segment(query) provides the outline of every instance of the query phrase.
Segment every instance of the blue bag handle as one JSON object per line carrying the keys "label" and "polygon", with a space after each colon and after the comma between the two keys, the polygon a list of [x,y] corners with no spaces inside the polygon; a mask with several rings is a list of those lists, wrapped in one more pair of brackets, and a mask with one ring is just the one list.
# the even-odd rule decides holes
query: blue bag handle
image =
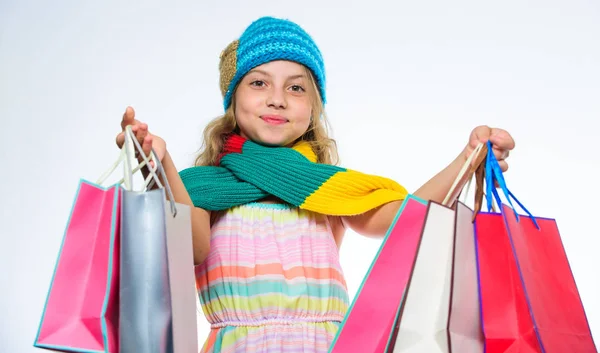
{"label": "blue bag handle", "polygon": [[492,196],[495,199],[499,207],[502,207],[502,202],[495,186],[496,181],[502,190],[506,198],[516,217],[517,221],[519,221],[519,215],[512,203],[511,199],[517,203],[521,209],[526,212],[534,223],[538,231],[540,228],[535,218],[519,200],[514,195],[507,187],[504,178],[503,173],[495,156],[492,149],[492,144],[488,140],[487,145],[488,149],[486,159],[486,199],[488,206],[488,212],[492,211]]}

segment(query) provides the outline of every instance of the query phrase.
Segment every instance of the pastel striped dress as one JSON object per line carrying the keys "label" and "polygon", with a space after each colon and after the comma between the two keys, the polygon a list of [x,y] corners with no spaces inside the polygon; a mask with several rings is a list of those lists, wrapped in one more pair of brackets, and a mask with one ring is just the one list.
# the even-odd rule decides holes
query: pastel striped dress
{"label": "pastel striped dress", "polygon": [[309,353],[326,353],[349,306],[349,301],[346,284],[339,261],[338,250],[332,234],[330,224],[325,216],[282,204],[250,203],[227,210],[212,226],[210,252],[204,263],[196,267],[196,277],[198,293],[203,312],[211,325],[211,331],[202,348],[201,353],[267,352],[280,353],[294,352]]}

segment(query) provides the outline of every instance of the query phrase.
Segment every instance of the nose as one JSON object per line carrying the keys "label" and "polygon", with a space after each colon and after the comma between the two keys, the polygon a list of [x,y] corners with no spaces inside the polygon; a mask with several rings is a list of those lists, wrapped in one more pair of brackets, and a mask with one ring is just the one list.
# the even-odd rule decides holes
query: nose
{"label": "nose", "polygon": [[275,88],[270,91],[268,96],[267,99],[267,105],[272,108],[277,109],[284,109],[287,107],[287,103],[285,93],[280,89]]}

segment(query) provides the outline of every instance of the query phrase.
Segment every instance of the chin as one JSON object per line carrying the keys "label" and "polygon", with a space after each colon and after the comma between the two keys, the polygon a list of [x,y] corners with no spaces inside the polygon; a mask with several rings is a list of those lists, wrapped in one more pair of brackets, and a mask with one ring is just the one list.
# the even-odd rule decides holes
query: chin
{"label": "chin", "polygon": [[294,142],[298,138],[293,138],[288,136],[284,136],[279,134],[274,134],[268,133],[266,134],[258,134],[257,138],[253,141],[262,145],[273,147],[277,147],[286,146]]}

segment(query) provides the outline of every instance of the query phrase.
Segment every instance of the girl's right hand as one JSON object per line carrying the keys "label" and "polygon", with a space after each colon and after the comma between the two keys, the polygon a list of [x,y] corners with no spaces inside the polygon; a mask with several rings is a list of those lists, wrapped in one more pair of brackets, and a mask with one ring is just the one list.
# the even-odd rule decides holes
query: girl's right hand
{"label": "girl's right hand", "polygon": [[[157,158],[162,162],[163,159],[166,153],[166,144],[164,140],[156,135],[152,135],[148,130],[148,125],[135,119],[135,110],[131,107],[127,107],[122,119],[121,124],[122,132],[119,133],[116,138],[117,147],[122,148],[125,139],[124,132],[127,126],[132,125],[132,130],[140,144],[144,153],[148,157],[153,148]],[[142,156],[138,156],[138,162],[143,160]]]}

